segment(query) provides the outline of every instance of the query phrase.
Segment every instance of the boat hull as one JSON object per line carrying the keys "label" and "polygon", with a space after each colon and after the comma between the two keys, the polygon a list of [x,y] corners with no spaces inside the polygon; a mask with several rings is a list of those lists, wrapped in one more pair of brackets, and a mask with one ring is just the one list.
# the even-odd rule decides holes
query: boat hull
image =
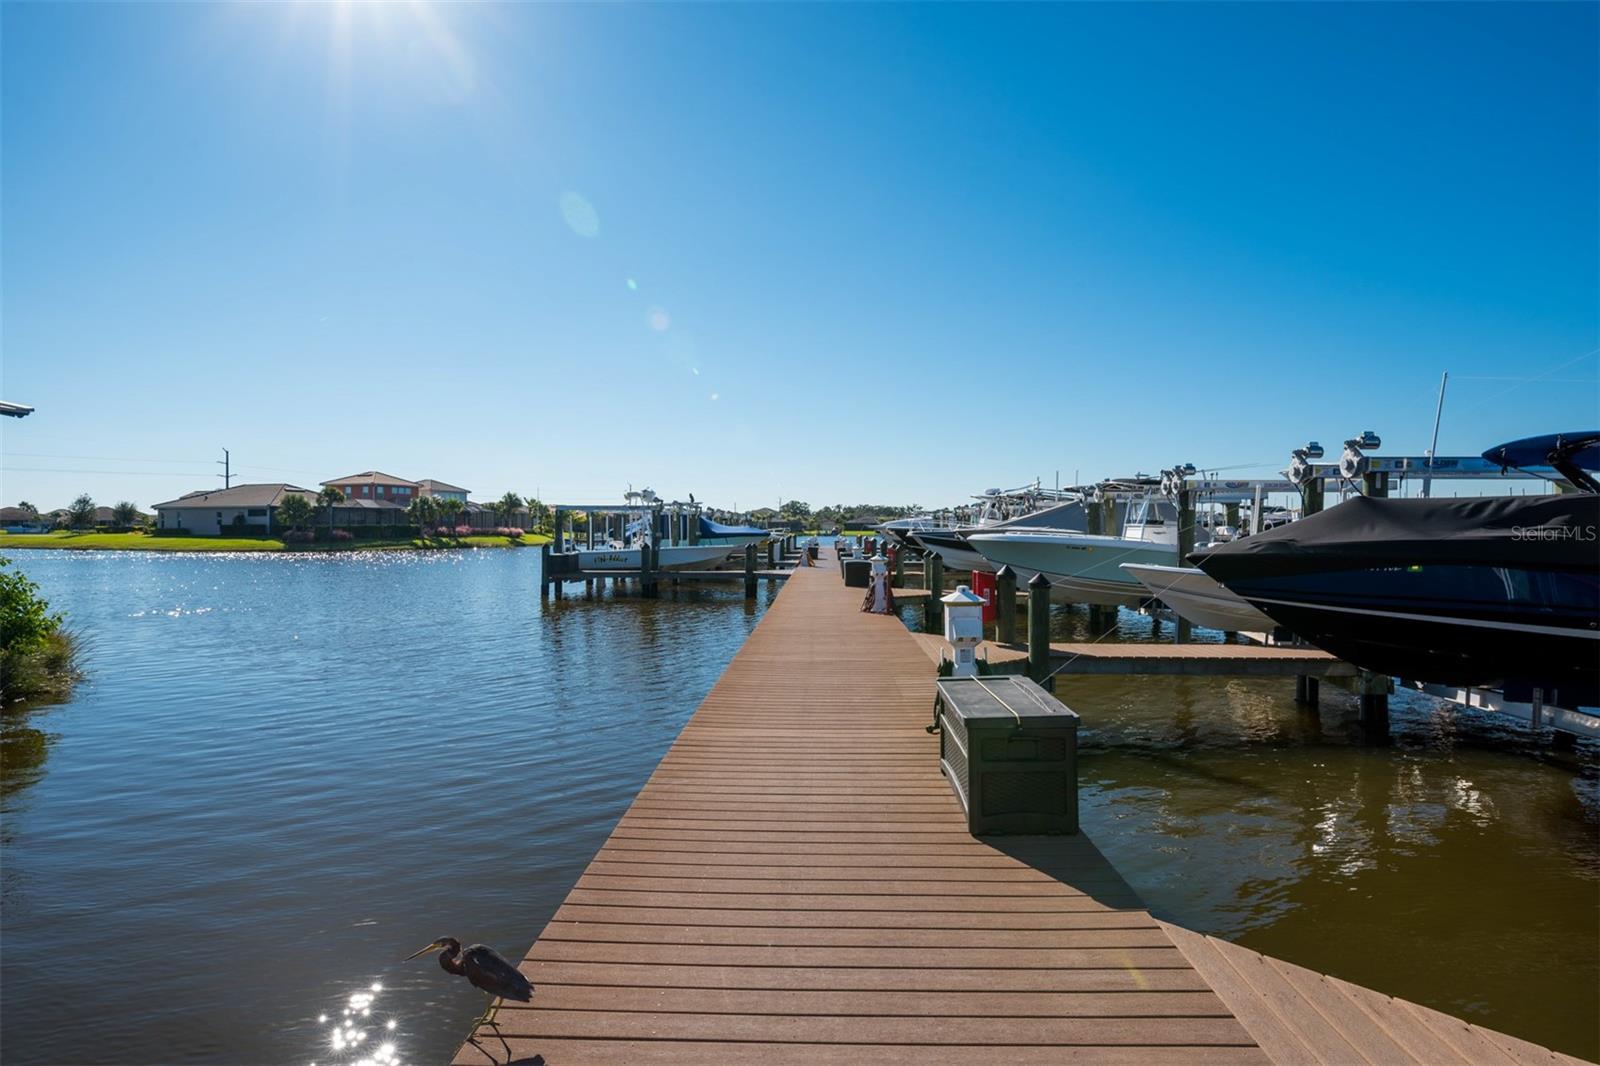
{"label": "boat hull", "polygon": [[1152,596],[1164,602],[1183,618],[1196,625],[1226,632],[1270,632],[1277,625],[1269,616],[1197,568],[1135,564],[1122,564],[1122,568],[1134,575]]}
{"label": "boat hull", "polygon": [[1010,565],[1021,583],[1041,572],[1051,583],[1050,595],[1053,601],[1111,606],[1135,607],[1152,597],[1133,575],[1120,568],[1123,563],[1171,565],[1176,551],[1172,546],[1119,538],[1063,533],[1011,533],[978,533],[969,535],[967,542],[995,566]]}
{"label": "boat hull", "polygon": [[937,552],[947,569],[987,572],[992,572],[997,568],[989,560],[968,545],[964,537],[952,531],[940,531],[922,530],[913,532],[912,539],[925,551]]}
{"label": "boat hull", "polygon": [[[722,544],[662,546],[658,548],[660,571],[709,569],[725,559],[730,549]],[[581,549],[577,552],[580,569],[586,571],[640,571],[642,564],[642,554],[639,548],[609,548],[605,549]]]}
{"label": "boat hull", "polygon": [[1358,498],[1284,528],[1193,556],[1195,564],[1279,623],[1322,648],[1368,670],[1422,682],[1469,686],[1526,684],[1562,694],[1547,701],[1591,704],[1600,692],[1600,499],[1590,496],[1458,500],[1390,500]]}

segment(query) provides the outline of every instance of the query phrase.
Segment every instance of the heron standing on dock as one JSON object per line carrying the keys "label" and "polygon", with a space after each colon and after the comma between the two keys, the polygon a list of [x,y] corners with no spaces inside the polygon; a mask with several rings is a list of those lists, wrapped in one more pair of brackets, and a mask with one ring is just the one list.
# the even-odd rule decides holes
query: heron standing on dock
{"label": "heron standing on dock", "polygon": [[474,1030],[480,1024],[494,1025],[493,1016],[497,1009],[496,998],[530,1002],[534,991],[534,985],[494,949],[482,944],[475,944],[463,949],[459,941],[452,937],[442,937],[409,957],[405,962],[436,951],[440,951],[439,962],[444,972],[466,977],[470,984],[488,994],[489,999],[484,1012],[473,1024]]}

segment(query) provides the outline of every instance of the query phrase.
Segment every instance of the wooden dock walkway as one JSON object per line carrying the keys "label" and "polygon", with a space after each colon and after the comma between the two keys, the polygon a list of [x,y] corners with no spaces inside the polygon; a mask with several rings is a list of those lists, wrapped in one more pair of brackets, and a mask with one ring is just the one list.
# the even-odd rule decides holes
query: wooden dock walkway
{"label": "wooden dock walkway", "polygon": [[[917,640],[894,617],[860,614],[861,589],[844,589],[836,566],[796,570],[527,955],[521,967],[538,988],[530,1005],[511,1003],[460,1049],[455,1063],[685,1063],[1076,1062],[1157,1063],[1345,1062],[1347,1049],[1379,1046],[1325,1034],[1371,1021],[1347,1009],[1289,1044],[1260,1008],[1258,984],[1219,981],[1199,968],[1213,956],[1155,920],[1086,836],[974,839],[937,765],[937,740],[923,730],[931,718],[934,670]],[[1401,1061],[1440,1062],[1474,1058],[1444,1036],[1423,1048],[1409,1029]],[[1508,1051],[1522,1043],[1504,1036],[1481,1061],[1551,1061]]]}

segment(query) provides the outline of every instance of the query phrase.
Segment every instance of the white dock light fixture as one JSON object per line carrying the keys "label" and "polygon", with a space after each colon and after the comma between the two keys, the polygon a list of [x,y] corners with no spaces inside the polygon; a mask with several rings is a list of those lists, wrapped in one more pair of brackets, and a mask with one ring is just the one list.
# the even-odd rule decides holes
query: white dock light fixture
{"label": "white dock light fixture", "polygon": [[983,626],[982,615],[984,600],[972,592],[968,586],[960,584],[955,591],[942,597],[941,602],[944,606],[944,636],[954,652],[952,677],[972,677],[977,675],[976,649],[983,639]]}
{"label": "white dock light fixture", "polygon": [[888,570],[886,557],[880,552],[870,558],[870,583],[872,602],[871,613],[882,614],[889,613]]}

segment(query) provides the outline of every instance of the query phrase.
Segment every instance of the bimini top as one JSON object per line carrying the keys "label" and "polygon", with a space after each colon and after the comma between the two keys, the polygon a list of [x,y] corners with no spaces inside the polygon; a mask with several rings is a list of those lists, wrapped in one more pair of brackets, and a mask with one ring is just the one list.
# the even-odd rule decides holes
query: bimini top
{"label": "bimini top", "polygon": [[749,526],[729,526],[714,522],[702,516],[699,520],[699,537],[706,538],[741,536],[759,536],[764,537],[768,535],[768,530]]}

